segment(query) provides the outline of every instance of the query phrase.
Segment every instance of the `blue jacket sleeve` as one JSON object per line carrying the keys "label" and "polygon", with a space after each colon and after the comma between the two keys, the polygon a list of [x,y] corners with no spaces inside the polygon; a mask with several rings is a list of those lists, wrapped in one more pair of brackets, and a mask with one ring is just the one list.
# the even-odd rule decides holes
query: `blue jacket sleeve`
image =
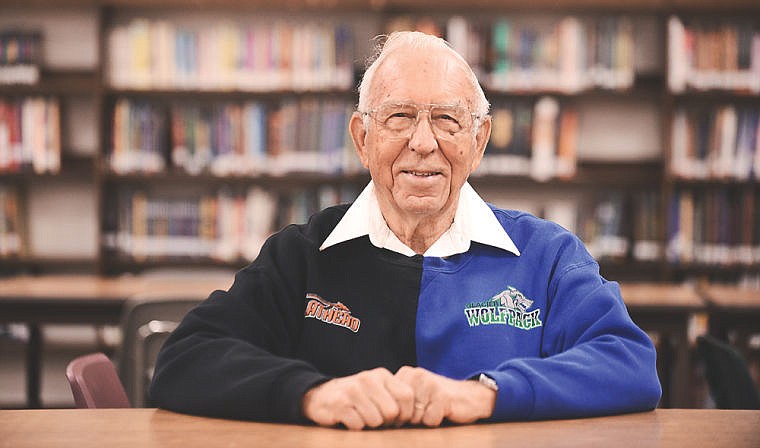
{"label": "blue jacket sleeve", "polygon": [[540,357],[507,360],[495,370],[484,372],[495,379],[499,387],[496,405],[492,419],[496,421],[571,418],[650,410],[656,407],[661,395],[661,389],[656,370],[656,351],[650,338],[630,320],[617,283],[604,280],[599,274],[597,263],[589,258],[585,261],[565,267],[550,283],[548,292],[551,305],[546,317]]}

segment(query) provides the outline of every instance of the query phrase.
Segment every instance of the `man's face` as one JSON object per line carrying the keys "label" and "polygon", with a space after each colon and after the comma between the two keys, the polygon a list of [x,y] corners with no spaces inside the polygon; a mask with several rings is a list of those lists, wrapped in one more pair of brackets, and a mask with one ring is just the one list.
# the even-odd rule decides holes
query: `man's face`
{"label": "man's face", "polygon": [[[457,205],[460,188],[479,163],[490,131],[490,120],[484,120],[476,134],[468,129],[453,136],[439,137],[443,133],[433,130],[427,109],[419,113],[419,123],[408,138],[395,138],[374,119],[370,119],[366,134],[359,115],[352,117],[351,132],[363,165],[368,168],[376,186],[378,199],[383,213],[391,213],[402,219],[437,218],[452,218]],[[468,114],[472,111],[473,89],[466,76],[465,66],[445,50],[421,51],[398,49],[379,66],[370,89],[370,107],[375,108],[384,104],[407,103],[416,104],[422,109],[429,104],[462,106]]]}

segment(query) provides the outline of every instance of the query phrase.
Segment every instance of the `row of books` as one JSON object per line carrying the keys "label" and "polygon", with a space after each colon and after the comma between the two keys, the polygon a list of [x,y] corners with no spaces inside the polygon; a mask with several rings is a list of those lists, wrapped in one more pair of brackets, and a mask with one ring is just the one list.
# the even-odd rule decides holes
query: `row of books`
{"label": "row of books", "polygon": [[[162,20],[136,19],[109,30],[109,77],[111,85],[118,88],[157,89],[198,89],[283,90],[347,89],[353,88],[354,74],[353,33],[349,26],[280,21],[273,24],[241,24],[219,21],[195,28]],[[633,24],[627,17],[582,18],[568,16],[549,23],[538,24],[500,18],[486,24],[474,23],[460,16],[452,16],[443,27],[421,27],[426,31],[443,35],[467,58],[488,88],[495,90],[545,90],[573,92],[593,87],[618,89],[630,87],[634,80]],[[388,24],[389,29],[420,28],[419,24],[407,24],[401,17]]]}
{"label": "row of books", "polygon": [[139,190],[122,189],[114,194],[114,201],[110,202],[102,242],[107,252],[139,261],[172,258],[209,258],[225,262],[251,260],[256,257],[266,238],[278,229],[290,223],[304,223],[312,213],[331,205],[353,200],[357,194],[355,188],[347,187],[321,186],[313,189],[307,189],[276,195],[260,187],[237,189],[224,188],[214,193],[193,197],[171,197]]}
{"label": "row of books", "polygon": [[347,131],[347,123],[354,107],[349,102],[335,99],[320,100],[305,97],[298,99],[284,99],[274,104],[253,101],[243,102],[224,102],[213,104],[177,104],[166,106],[156,103],[126,99],[117,100],[113,111],[112,146],[109,156],[110,165],[114,172],[121,174],[136,172],[157,173],[164,171],[170,165],[191,174],[209,173],[220,176],[229,175],[282,174],[291,172],[356,173],[361,167]]}
{"label": "row of books", "polygon": [[14,99],[0,99],[0,172],[11,172],[32,171],[36,173],[56,173],[60,171],[61,147],[60,109],[58,99],[37,96],[31,96],[26,98]]}
{"label": "row of books", "polygon": [[19,255],[22,250],[22,240],[21,233],[23,228],[19,194],[18,189],[12,186],[0,185],[0,257],[7,257]]}
{"label": "row of books", "polygon": [[609,17],[584,20],[570,15],[546,27],[530,25],[525,26],[507,19],[500,19],[493,24],[490,33],[492,53],[491,68],[488,78],[488,87],[495,90],[559,90],[563,92],[575,92],[594,87],[613,89],[624,89],[632,86],[634,82],[634,52],[632,23],[625,17]]}
{"label": "row of books", "polygon": [[671,172],[678,177],[689,179],[734,179],[744,181],[752,178],[760,180],[760,107],[737,107],[733,105],[721,105],[723,106],[679,108],[674,115],[672,133],[672,155]]}
{"label": "row of books", "polygon": [[[348,133],[348,122],[354,108],[350,102],[336,99],[285,99],[273,104],[255,101],[208,104],[175,104],[169,107],[147,101],[136,101],[124,98],[116,101],[113,113],[112,146],[109,155],[110,167],[117,173],[161,173],[171,166],[192,174],[209,173],[220,176],[231,175],[280,174],[295,172],[337,173],[350,174],[360,172],[362,168]],[[559,102],[550,96],[534,101],[494,102],[492,133],[485,158],[475,175],[529,175],[543,182],[554,177],[570,178],[575,174],[578,115],[572,107],[560,108]]]}
{"label": "row of books", "polygon": [[590,253],[597,259],[649,261],[657,261],[661,259],[664,250],[659,227],[661,213],[659,192],[653,190],[647,190],[630,195],[613,191],[599,194],[595,197],[580,204],[576,224],[575,232],[583,241]]}
{"label": "row of books", "polygon": [[729,20],[713,19],[694,19],[685,21],[673,15],[668,22],[668,82],[670,90],[674,92],[683,92],[688,88],[697,90],[720,89],[746,91],[756,94],[760,92],[760,31],[757,18],[749,17]]}
{"label": "row of books", "polygon": [[[552,198],[536,201],[522,208],[535,215],[559,224],[578,236],[592,255],[599,260],[619,262],[633,261],[642,262],[658,262],[663,260],[664,250],[662,231],[661,193],[654,187],[633,192],[613,189],[602,191],[579,198]],[[509,203],[503,206],[510,207]]]}
{"label": "row of books", "polygon": [[247,24],[218,21],[196,26],[174,24],[166,20],[135,19],[126,24],[113,27],[108,34],[108,63],[110,84],[117,88],[149,89],[302,90],[349,89],[354,82],[353,61],[353,35],[350,27],[311,22],[305,23],[278,20],[273,23]]}
{"label": "row of books", "polygon": [[728,187],[716,190],[705,191],[684,189],[675,193],[670,204],[667,240],[667,261],[676,264],[730,265],[752,265],[760,262],[760,196],[752,189],[733,190]]}
{"label": "row of books", "polygon": [[15,29],[0,30],[0,84],[32,84],[39,81],[39,65],[41,57],[41,33],[37,31],[30,31]]}
{"label": "row of books", "polygon": [[748,289],[760,290],[760,273],[743,273],[736,282],[736,286],[741,288]]}
{"label": "row of books", "polygon": [[495,174],[500,175],[528,175],[539,181],[545,181],[555,177],[566,179],[575,176],[577,162],[576,155],[578,124],[578,113],[570,106],[560,107],[560,103],[553,97],[542,97],[535,101],[527,100],[497,100],[491,105],[492,131],[483,160],[475,175]]}
{"label": "row of books", "polygon": [[[246,188],[222,188],[215,192],[194,197],[177,197],[126,188],[120,189],[108,203],[104,236],[104,247],[113,253],[140,261],[165,258],[212,258],[220,261],[253,260],[267,237],[277,230],[291,223],[304,223],[315,212],[331,205],[353,201],[358,194],[357,186],[345,185],[340,187],[325,185],[316,188],[274,193],[257,186]],[[599,259],[633,259],[639,261],[659,261],[663,255],[663,245],[659,236],[659,194],[655,191],[645,191],[631,196],[620,193],[601,194],[593,200],[578,207],[562,208],[572,216],[558,217],[556,210],[546,210],[544,216],[562,222],[565,217],[572,221],[566,226],[579,235],[593,255]]]}

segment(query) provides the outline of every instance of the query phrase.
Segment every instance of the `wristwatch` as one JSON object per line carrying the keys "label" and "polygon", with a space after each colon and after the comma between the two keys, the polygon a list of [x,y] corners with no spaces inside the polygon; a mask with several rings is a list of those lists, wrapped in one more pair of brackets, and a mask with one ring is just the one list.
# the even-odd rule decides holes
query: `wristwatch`
{"label": "wristwatch", "polygon": [[482,373],[477,377],[477,381],[481,384],[487,387],[492,390],[497,391],[498,391],[498,385],[494,379],[490,377],[483,373]]}

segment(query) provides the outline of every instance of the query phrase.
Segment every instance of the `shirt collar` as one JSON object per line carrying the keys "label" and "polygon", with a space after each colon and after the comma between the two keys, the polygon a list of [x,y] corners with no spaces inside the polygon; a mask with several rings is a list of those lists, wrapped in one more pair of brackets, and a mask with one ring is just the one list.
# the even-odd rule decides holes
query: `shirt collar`
{"label": "shirt collar", "polygon": [[[503,249],[519,256],[520,252],[488,206],[469,184],[465,183],[461,189],[458,206],[452,226],[425,252],[424,256],[445,257],[469,251],[471,241]],[[390,229],[381,214],[373,182],[370,181],[320,247],[320,251],[335,245],[356,238],[368,235],[372,244],[407,256],[414,256],[415,252],[399,240]]]}

